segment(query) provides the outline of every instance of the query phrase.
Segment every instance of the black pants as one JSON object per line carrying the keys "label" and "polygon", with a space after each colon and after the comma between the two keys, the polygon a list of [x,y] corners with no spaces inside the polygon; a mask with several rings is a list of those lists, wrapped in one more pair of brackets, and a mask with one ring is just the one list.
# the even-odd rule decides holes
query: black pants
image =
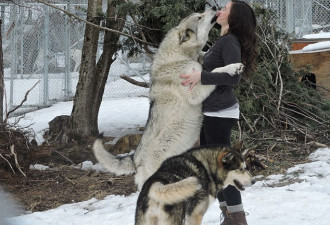
{"label": "black pants", "polygon": [[[237,123],[237,119],[204,116],[203,123],[200,134],[200,145],[220,144],[221,145],[228,146],[232,145],[230,139],[232,127]],[[218,193],[217,199],[221,202],[226,201],[227,205],[230,206],[238,205],[242,203],[240,191],[239,191],[233,186],[230,185],[222,191]]]}

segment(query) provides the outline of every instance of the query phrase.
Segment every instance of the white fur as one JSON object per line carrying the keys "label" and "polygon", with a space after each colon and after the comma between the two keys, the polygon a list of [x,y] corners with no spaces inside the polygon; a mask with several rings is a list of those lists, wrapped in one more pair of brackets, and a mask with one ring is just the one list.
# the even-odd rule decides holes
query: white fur
{"label": "white fur", "polygon": [[244,187],[248,187],[252,185],[254,181],[254,180],[249,172],[245,169],[246,167],[245,163],[242,163],[241,170],[237,169],[238,170],[229,171],[229,172],[225,181],[224,182],[223,188],[225,188],[229,185],[235,186],[234,179],[238,180]]}
{"label": "white fur", "polygon": [[[70,58],[75,62],[75,66],[73,70],[75,72],[77,72],[79,67],[80,67],[82,55],[82,51],[74,48],[75,49],[70,49],[69,54],[70,54]],[[39,68],[40,67],[44,65],[44,51],[39,51],[36,61],[36,64]],[[56,58],[51,58],[49,62],[49,65],[55,67],[57,67],[58,66],[56,62]]]}
{"label": "white fur", "polygon": [[116,170],[115,173],[118,175],[132,174],[136,172],[136,170],[134,166],[134,164],[131,157],[125,157],[124,156],[122,160],[117,160],[116,156],[113,155],[103,148],[102,139],[98,139],[94,142],[93,147],[94,153],[96,158],[100,161],[105,169],[112,171],[115,166]]}
{"label": "white fur", "polygon": [[76,72],[77,72],[79,67],[80,67],[82,55],[82,51],[78,49],[70,49],[70,58],[75,62],[75,66],[73,71]]}
{"label": "white fur", "polygon": [[[168,158],[182,153],[193,146],[198,139],[200,129],[202,120],[201,105],[202,101],[214,90],[215,85],[203,85],[199,84],[194,87],[192,91],[187,87],[181,85],[180,75],[190,73],[193,69],[202,70],[201,64],[197,61],[201,53],[201,49],[205,45],[208,38],[208,34],[213,25],[211,21],[216,12],[210,9],[201,14],[195,13],[186,18],[176,27],[171,30],[166,36],[162,42],[154,59],[151,71],[151,84],[149,97],[152,104],[150,110],[150,114],[146,128],[139,144],[134,154],[134,158],[129,168],[119,168],[120,164],[115,156],[109,156],[108,154],[100,153],[104,148],[98,145],[93,148],[95,155],[99,162],[105,166],[110,171],[119,175],[126,170],[130,172],[132,168],[136,167],[135,181],[140,191],[145,181],[156,171],[164,160]],[[242,64],[224,67],[220,72],[227,72],[233,75],[242,68]]]}
{"label": "white fur", "polygon": [[[149,198],[138,198],[142,200],[137,202],[137,218],[135,225],[171,225],[175,224],[194,225],[200,225],[204,215],[211,203],[215,200],[216,192],[211,191],[208,189],[203,189],[197,177],[193,176],[184,179],[177,182],[166,184],[157,181],[151,185],[149,191],[145,193],[146,189],[142,190],[141,195],[148,193]],[[211,160],[206,157],[202,161],[206,163],[205,168],[217,168],[215,169],[220,177],[224,176],[226,179],[223,186],[219,181],[218,189],[224,188],[230,184],[235,186],[234,181],[235,179],[244,186],[251,186],[254,182],[253,178],[246,170],[246,165],[244,161],[240,163],[239,169],[228,171],[223,169],[222,165],[211,165],[207,163]],[[180,204],[181,202],[187,206],[193,206],[192,212],[184,211],[174,210],[171,212],[165,209],[168,206],[176,207],[176,204]],[[209,196],[198,200],[194,206],[190,199],[196,194],[201,197],[202,193],[209,193]],[[160,177],[161,172],[162,173],[167,176],[174,173],[174,178],[176,175],[171,169],[164,171],[162,168],[156,177]],[[210,179],[209,188],[214,185],[214,180]],[[152,178],[146,182],[146,188],[148,188],[150,182],[152,182]],[[182,213],[185,213],[184,218],[175,218],[176,215],[182,216]],[[240,158],[236,157],[229,160],[240,160]],[[189,169],[194,170],[194,165],[190,165]],[[145,204],[144,199],[148,201],[148,204]],[[211,162],[216,163],[215,158]],[[178,205],[184,209],[184,205]],[[208,171],[209,175],[214,172]],[[199,151],[205,151],[207,150],[201,149]],[[143,208],[147,205],[147,209]],[[182,155],[183,158],[186,155]]]}
{"label": "white fur", "polygon": [[149,197],[153,200],[167,205],[167,204],[171,205],[182,201],[188,198],[193,196],[202,186],[199,182],[197,177],[189,177],[187,178],[177,182],[165,185],[159,182],[154,183],[150,188],[149,193]]}

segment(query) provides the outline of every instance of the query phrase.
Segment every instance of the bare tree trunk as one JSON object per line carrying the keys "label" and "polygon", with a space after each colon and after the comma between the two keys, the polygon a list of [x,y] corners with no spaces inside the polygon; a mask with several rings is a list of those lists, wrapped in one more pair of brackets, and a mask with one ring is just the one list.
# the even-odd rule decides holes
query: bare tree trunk
{"label": "bare tree trunk", "polygon": [[[94,99],[92,107],[92,124],[95,125],[96,129],[92,131],[92,135],[98,134],[98,124],[97,122],[99,110],[101,104],[105,86],[108,76],[111,65],[115,59],[113,56],[119,49],[118,40],[119,42],[120,35],[109,31],[105,31],[104,42],[103,47],[103,51],[98,62],[96,66],[96,71],[95,76],[98,76],[98,82],[96,83],[96,87],[94,91]],[[114,18],[124,18],[127,16],[120,13],[116,15],[116,6],[114,0],[108,0],[107,4],[106,27],[115,30],[122,30],[125,24],[125,20],[117,20]]]}
{"label": "bare tree trunk", "polygon": [[[100,77],[97,73],[96,64],[96,57],[100,30],[87,24],[86,24],[84,41],[83,45],[82,54],[82,59],[79,78],[74,99],[74,103],[71,115],[70,117],[72,124],[73,133],[79,134],[79,136],[86,136],[98,133],[97,123],[94,122],[93,113],[93,108],[95,104],[95,92],[97,88]],[[87,21],[91,22],[98,25],[100,24],[102,13],[102,0],[88,0]]]}
{"label": "bare tree trunk", "polygon": [[[118,50],[118,45],[119,35],[106,31],[104,39],[103,51],[96,65],[96,55],[98,39],[100,30],[87,25],[86,24],[85,39],[83,49],[82,65],[80,72],[80,77],[74,101],[74,104],[71,116],[74,134],[75,133],[79,134],[83,136],[96,135],[99,133],[98,128],[98,114],[104,91],[106,80],[107,80],[110,67],[113,61],[112,57]],[[108,0],[106,20],[106,27],[118,30],[124,25],[124,22],[116,21],[115,8],[113,0]],[[93,21],[93,23],[99,23],[100,21],[97,16],[97,10],[100,6],[103,0],[99,0],[95,1],[89,1],[88,12],[96,12],[92,14],[90,18],[86,17],[88,21]]]}
{"label": "bare tree trunk", "polygon": [[[60,116],[56,118],[49,123],[49,140],[66,142],[79,137],[93,136],[98,134],[98,114],[103,95],[106,82],[111,65],[114,60],[113,56],[119,49],[118,43],[120,35],[116,33],[105,31],[103,51],[97,63],[96,58],[100,28],[86,24],[84,42],[82,52],[82,58],[79,79],[74,100],[73,108],[70,116]],[[108,0],[107,4],[106,27],[121,30],[124,25],[124,20],[117,20],[114,18],[121,18],[126,16],[116,14],[116,6],[113,0]],[[102,0],[89,0],[88,7],[87,21],[99,25],[101,21]]]}

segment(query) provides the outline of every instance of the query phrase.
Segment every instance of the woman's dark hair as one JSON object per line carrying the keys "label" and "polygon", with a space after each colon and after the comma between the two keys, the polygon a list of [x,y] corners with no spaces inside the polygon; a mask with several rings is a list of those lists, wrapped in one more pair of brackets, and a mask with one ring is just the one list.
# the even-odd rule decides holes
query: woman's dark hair
{"label": "woman's dark hair", "polygon": [[256,56],[257,35],[256,34],[256,17],[254,12],[252,8],[244,1],[236,0],[232,0],[231,10],[229,16],[228,20],[229,28],[228,33],[234,34],[239,40],[241,45],[242,57],[242,61],[245,66],[245,73],[250,74],[254,69],[254,63]]}

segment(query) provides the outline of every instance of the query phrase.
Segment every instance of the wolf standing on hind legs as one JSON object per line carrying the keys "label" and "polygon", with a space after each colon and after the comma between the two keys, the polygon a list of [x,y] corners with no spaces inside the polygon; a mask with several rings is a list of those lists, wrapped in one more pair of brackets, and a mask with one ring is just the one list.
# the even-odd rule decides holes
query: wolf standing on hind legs
{"label": "wolf standing on hind legs", "polygon": [[[209,32],[215,23],[216,17],[216,7],[204,11],[204,13],[194,13],[182,20],[179,25],[168,32],[161,44],[154,58],[151,70],[151,83],[149,96],[150,102],[150,108],[149,115],[145,131],[137,148],[133,155],[119,156],[112,155],[104,149],[101,139],[97,139],[94,143],[93,148],[94,153],[98,161],[107,169],[117,175],[131,174],[135,173],[135,182],[140,190],[143,184],[158,168],[165,159],[180,154],[193,146],[193,144],[197,141],[202,121],[201,106],[202,101],[214,90],[215,85],[196,85],[192,91],[181,85],[180,74],[192,72],[193,68],[197,69],[201,69],[201,65],[197,60],[203,47],[208,39]],[[242,63],[237,63],[214,69],[219,72],[225,72],[230,76],[241,73],[243,68]]]}
{"label": "wolf standing on hind legs", "polygon": [[[203,65],[203,71],[196,70],[190,74],[184,74],[180,76],[185,79],[182,83],[184,85],[189,85],[192,91],[197,84],[208,85],[216,85],[216,88],[203,103],[203,113],[204,115],[203,124],[200,135],[200,145],[219,144],[230,146],[231,129],[239,118],[239,104],[234,94],[233,87],[239,84],[242,75],[230,76],[225,73],[210,73],[214,68],[225,66],[232,63],[244,62],[246,74],[249,74],[253,67],[253,63],[256,56],[256,18],[254,12],[250,6],[245,1],[232,0],[223,8],[217,13],[217,18],[216,22],[221,26],[221,36],[211,49],[205,55]],[[245,225],[247,224],[241,198],[240,192],[232,186],[229,186],[217,195],[220,203],[220,207],[223,212],[224,218],[222,225]]]}

